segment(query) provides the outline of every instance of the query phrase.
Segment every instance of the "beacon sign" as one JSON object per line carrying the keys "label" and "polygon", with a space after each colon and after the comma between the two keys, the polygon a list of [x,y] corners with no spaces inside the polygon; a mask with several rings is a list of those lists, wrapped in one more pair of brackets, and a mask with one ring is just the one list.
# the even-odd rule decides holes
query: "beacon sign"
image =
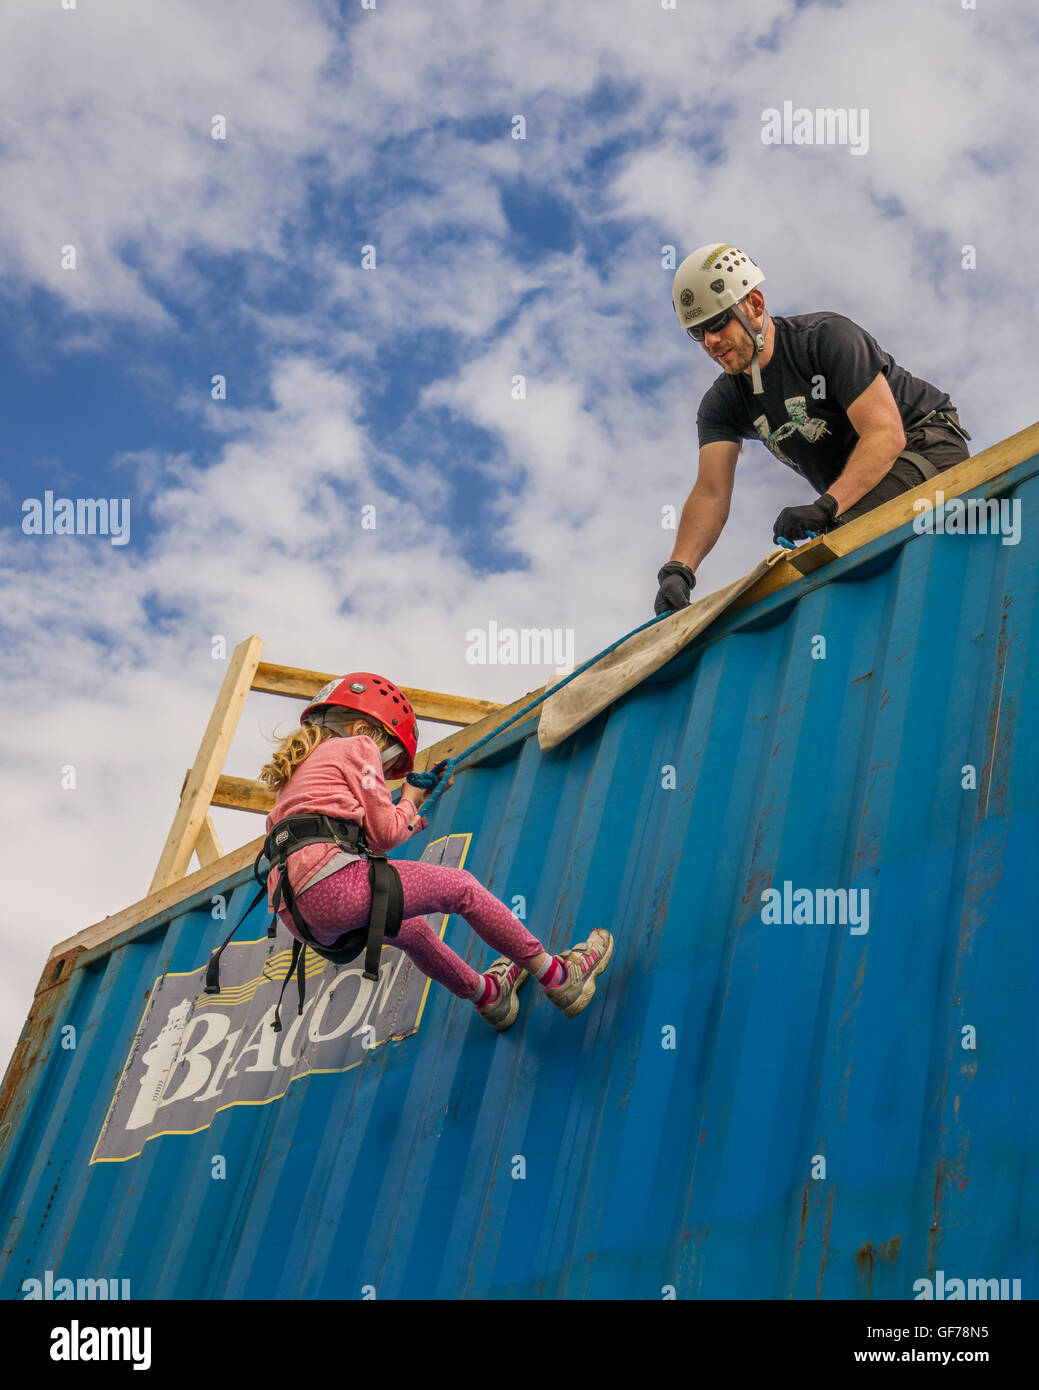
{"label": "beacon sign", "polygon": [[[280,1100],[291,1084],[313,1074],[345,1071],[361,1064],[369,1052],[389,1041],[403,1039],[416,1033],[431,982],[391,945],[384,947],[379,983],[363,979],[363,959],[341,968],[308,951],[306,957],[306,1000],[299,1016],[295,978],[286,989],[281,1008],[282,1032],[271,1029],[278,994],[291,957],[291,940],[280,925],[278,937],[230,943],[221,958],[219,995],[203,992],[209,951],[196,971],[164,974],[155,981],[90,1162],[117,1162],[139,1156],[145,1143],[164,1134],[193,1134],[208,1128],[217,1112],[235,1105],[256,1105]],[[437,840],[426,847],[422,860],[461,868],[471,836],[461,833]],[[447,916],[427,918],[442,936]]]}

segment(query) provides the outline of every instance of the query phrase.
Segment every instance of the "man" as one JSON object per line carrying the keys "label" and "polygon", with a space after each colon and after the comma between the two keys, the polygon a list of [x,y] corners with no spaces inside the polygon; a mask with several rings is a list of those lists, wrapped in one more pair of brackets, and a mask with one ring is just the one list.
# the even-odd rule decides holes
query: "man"
{"label": "man", "polygon": [[709,244],[692,253],[679,267],[673,281],[673,305],[680,324],[724,370],[701,400],[698,417],[699,473],[682,512],[672,556],[658,574],[657,614],[689,605],[697,567],[716,542],[727,520],[737,462],[743,438],[759,438],[776,458],[808,480],[821,494],[811,503],[783,508],[774,524],[774,540],[791,548],[796,541],[833,529],[970,456],[950,397],[929,383],[908,373],[859,326],[838,313],[822,312],[782,318],[769,316],[759,286],[765,277],[755,263],[735,246]]}

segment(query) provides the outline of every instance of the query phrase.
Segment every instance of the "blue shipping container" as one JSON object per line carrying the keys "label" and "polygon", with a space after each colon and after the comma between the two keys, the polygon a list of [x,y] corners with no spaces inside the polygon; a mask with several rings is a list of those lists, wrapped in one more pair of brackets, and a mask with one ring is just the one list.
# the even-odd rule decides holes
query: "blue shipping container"
{"label": "blue shipping container", "polygon": [[[202,995],[199,975],[226,925],[250,896],[244,868],[75,957],[44,978],[5,1086],[0,1183],[4,1298],[22,1298],[27,1278],[128,1278],[133,1298],[631,1298],[915,1298],[926,1280],[1018,1280],[1021,1298],[1039,1297],[1039,952],[1033,883],[1039,832],[1038,540],[1027,524],[1015,545],[994,536],[917,535],[908,524],[722,618],[670,662],[550,753],[538,750],[535,714],[506,732],[460,773],[413,853],[465,864],[558,950],[604,925],[618,944],[591,1008],[567,1021],[528,983],[516,1027],[497,1035],[466,1004],[419,977],[396,951],[379,989],[317,961],[301,1021],[287,991],[282,1035],[263,1028],[288,956],[284,932],[268,943],[259,909],[228,954],[223,994]],[[1029,507],[1039,496],[1037,457],[1006,470],[986,491]],[[474,965],[493,957],[462,919],[448,919],[445,939]],[[845,904],[846,921],[814,920]],[[768,919],[771,890],[786,921]]]}

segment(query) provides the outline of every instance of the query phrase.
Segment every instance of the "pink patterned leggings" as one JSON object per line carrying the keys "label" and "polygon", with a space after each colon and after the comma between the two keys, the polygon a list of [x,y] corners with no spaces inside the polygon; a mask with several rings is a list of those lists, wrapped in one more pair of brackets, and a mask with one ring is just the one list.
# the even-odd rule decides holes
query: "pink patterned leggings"
{"label": "pink patterned leggings", "polygon": [[[386,942],[404,952],[419,970],[461,998],[472,998],[482,977],[445,944],[422,913],[458,913],[491,948],[521,966],[546,949],[499,899],[489,892],[469,871],[407,860],[393,860],[403,886],[404,916],[398,935]],[[299,893],[297,900],[302,917],[321,944],[331,943],[341,933],[367,925],[371,901],[367,860],[356,861]],[[292,935],[299,936],[288,912],[284,910],[278,916]]]}

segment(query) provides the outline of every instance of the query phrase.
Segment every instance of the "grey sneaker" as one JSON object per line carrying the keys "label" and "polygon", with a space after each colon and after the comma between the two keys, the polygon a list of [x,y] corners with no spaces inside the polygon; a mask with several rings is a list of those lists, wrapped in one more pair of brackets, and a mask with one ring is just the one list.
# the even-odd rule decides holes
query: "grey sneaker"
{"label": "grey sneaker", "polygon": [[494,975],[497,979],[500,990],[499,998],[484,1008],[477,1007],[476,1012],[496,1030],[503,1031],[512,1026],[518,1014],[519,1002],[516,992],[528,978],[528,972],[506,958],[499,956],[484,973]]}
{"label": "grey sneaker", "polygon": [[606,969],[613,953],[614,939],[608,931],[597,928],[591,932],[587,941],[578,944],[561,953],[560,958],[567,964],[567,978],[561,985],[544,991],[553,1004],[569,1018],[582,1012],[591,1001],[596,989],[595,979]]}

